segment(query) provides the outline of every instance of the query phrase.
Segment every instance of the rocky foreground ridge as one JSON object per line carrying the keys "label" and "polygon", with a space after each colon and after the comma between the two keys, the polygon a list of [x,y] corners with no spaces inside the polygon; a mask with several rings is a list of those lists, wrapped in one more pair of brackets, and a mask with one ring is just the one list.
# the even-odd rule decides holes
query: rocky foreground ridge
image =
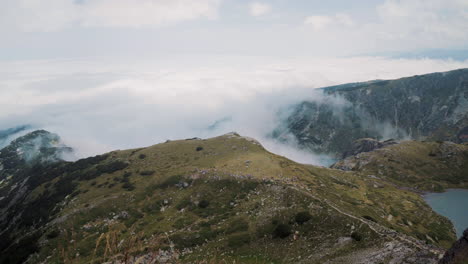
{"label": "rocky foreground ridge", "polygon": [[439,264],[460,264],[467,263],[468,261],[468,230],[467,228],[464,232],[462,237],[456,242],[454,244],[445,254],[443,258],[439,261]]}

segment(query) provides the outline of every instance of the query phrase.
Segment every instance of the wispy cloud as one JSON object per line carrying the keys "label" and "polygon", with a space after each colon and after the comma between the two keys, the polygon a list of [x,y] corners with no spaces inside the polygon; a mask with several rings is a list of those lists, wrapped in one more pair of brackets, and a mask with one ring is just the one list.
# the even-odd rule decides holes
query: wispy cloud
{"label": "wispy cloud", "polygon": [[353,20],[349,15],[345,14],[338,14],[330,16],[322,15],[316,15],[310,16],[305,19],[304,24],[309,25],[316,31],[320,31],[326,29],[326,28],[331,26],[342,27],[349,27],[354,25],[354,21]]}
{"label": "wispy cloud", "polygon": [[320,33],[317,38],[327,42],[335,41],[341,43],[349,43],[355,47],[359,46],[368,50],[416,50],[440,48],[462,48],[468,41],[468,15],[468,2],[457,0],[430,0],[426,1],[414,0],[401,1],[395,0],[386,0],[374,8],[374,19],[348,14],[312,14],[304,19],[304,24],[310,26],[313,31]]}
{"label": "wispy cloud", "polygon": [[255,17],[266,15],[272,11],[272,9],[271,5],[265,3],[257,2],[253,2],[249,4],[249,14]]}
{"label": "wispy cloud", "polygon": [[74,26],[89,27],[155,27],[187,21],[199,19],[213,19],[217,18],[221,0],[141,0],[137,1],[127,0],[101,0],[85,1],[63,0],[6,0],[1,3],[0,14],[0,24],[3,30],[44,31],[55,31]]}

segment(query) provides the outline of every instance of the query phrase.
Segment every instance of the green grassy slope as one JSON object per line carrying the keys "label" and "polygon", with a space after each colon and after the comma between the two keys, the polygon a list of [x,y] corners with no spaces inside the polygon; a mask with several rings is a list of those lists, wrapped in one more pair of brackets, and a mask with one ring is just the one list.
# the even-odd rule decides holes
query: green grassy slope
{"label": "green grassy slope", "polygon": [[356,156],[348,158],[335,164],[333,167],[357,171],[373,175],[392,182],[403,187],[408,187],[423,191],[442,191],[446,188],[468,188],[468,144],[457,144],[449,142],[429,142],[405,141],[399,144],[390,146],[370,152],[361,153]]}
{"label": "green grassy slope", "polygon": [[207,260],[213,263],[321,263],[356,262],[360,259],[373,259],[380,253],[384,264],[395,257],[392,251],[385,251],[389,244],[404,247],[402,258],[417,257],[433,261],[441,249],[449,247],[455,238],[451,222],[431,211],[418,194],[397,188],[393,185],[360,172],[348,172],[299,164],[267,151],[255,141],[232,134],[205,140],[179,140],[156,145],[146,148],[111,152],[105,155],[70,163],[59,164],[47,169],[47,173],[56,175],[33,189],[20,206],[37,212],[18,222],[9,234],[17,238],[17,243],[4,247],[0,263],[14,263],[25,256],[17,249],[34,243],[36,253],[28,259],[28,263],[102,263],[107,261],[135,263],[150,263],[154,260],[176,262],[199,263]]}

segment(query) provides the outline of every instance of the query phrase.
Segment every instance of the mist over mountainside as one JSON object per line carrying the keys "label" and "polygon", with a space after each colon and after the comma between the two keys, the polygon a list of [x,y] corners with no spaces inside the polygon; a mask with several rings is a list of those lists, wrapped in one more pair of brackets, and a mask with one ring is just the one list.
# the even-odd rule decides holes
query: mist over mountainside
{"label": "mist over mountainside", "polygon": [[[256,138],[269,150],[302,163],[329,165],[335,161],[334,157],[319,154],[298,147],[298,142],[291,140],[286,143],[271,138],[271,132],[284,123],[282,117],[288,113],[288,107],[305,100],[320,102],[326,96],[316,88],[343,83],[352,83],[377,79],[393,79],[410,75],[466,68],[468,61],[390,59],[381,57],[323,58],[292,58],[281,60],[277,58],[217,56],[186,56],[178,55],[169,59],[136,61],[115,59],[0,62],[0,83],[2,111],[0,115],[0,126],[5,129],[27,124],[59,134],[64,142],[74,148],[76,157],[84,158],[118,149],[142,147],[171,139],[198,137],[207,138],[234,131]],[[333,103],[346,103],[345,98]]]}
{"label": "mist over mountainside", "polygon": [[10,142],[21,135],[25,133],[32,128],[30,125],[21,125],[16,127],[10,128],[4,130],[0,130],[0,148],[2,148],[9,144]]}
{"label": "mist over mountainside", "polygon": [[414,76],[395,80],[375,81],[364,83],[355,83],[323,88],[324,100],[320,101],[304,101],[291,108],[290,114],[286,116],[282,124],[274,131],[273,136],[286,142],[289,138],[283,135],[292,135],[300,146],[313,152],[331,154],[338,156],[350,148],[353,141],[362,138],[372,138],[380,140],[392,139],[439,140],[447,140],[455,142],[465,142],[468,123],[468,68],[448,72]]}

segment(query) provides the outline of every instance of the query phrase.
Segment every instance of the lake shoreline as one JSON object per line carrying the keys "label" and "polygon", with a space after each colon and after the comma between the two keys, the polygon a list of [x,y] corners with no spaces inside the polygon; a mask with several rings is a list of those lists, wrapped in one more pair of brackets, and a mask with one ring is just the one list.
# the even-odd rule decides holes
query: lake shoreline
{"label": "lake shoreline", "polygon": [[456,188],[457,189],[446,189],[445,192],[438,193],[438,192],[427,193],[422,196],[426,203],[437,213],[449,219],[452,223],[456,232],[457,238],[461,237],[463,232],[468,226],[468,212],[467,208],[468,200],[468,190]]}

